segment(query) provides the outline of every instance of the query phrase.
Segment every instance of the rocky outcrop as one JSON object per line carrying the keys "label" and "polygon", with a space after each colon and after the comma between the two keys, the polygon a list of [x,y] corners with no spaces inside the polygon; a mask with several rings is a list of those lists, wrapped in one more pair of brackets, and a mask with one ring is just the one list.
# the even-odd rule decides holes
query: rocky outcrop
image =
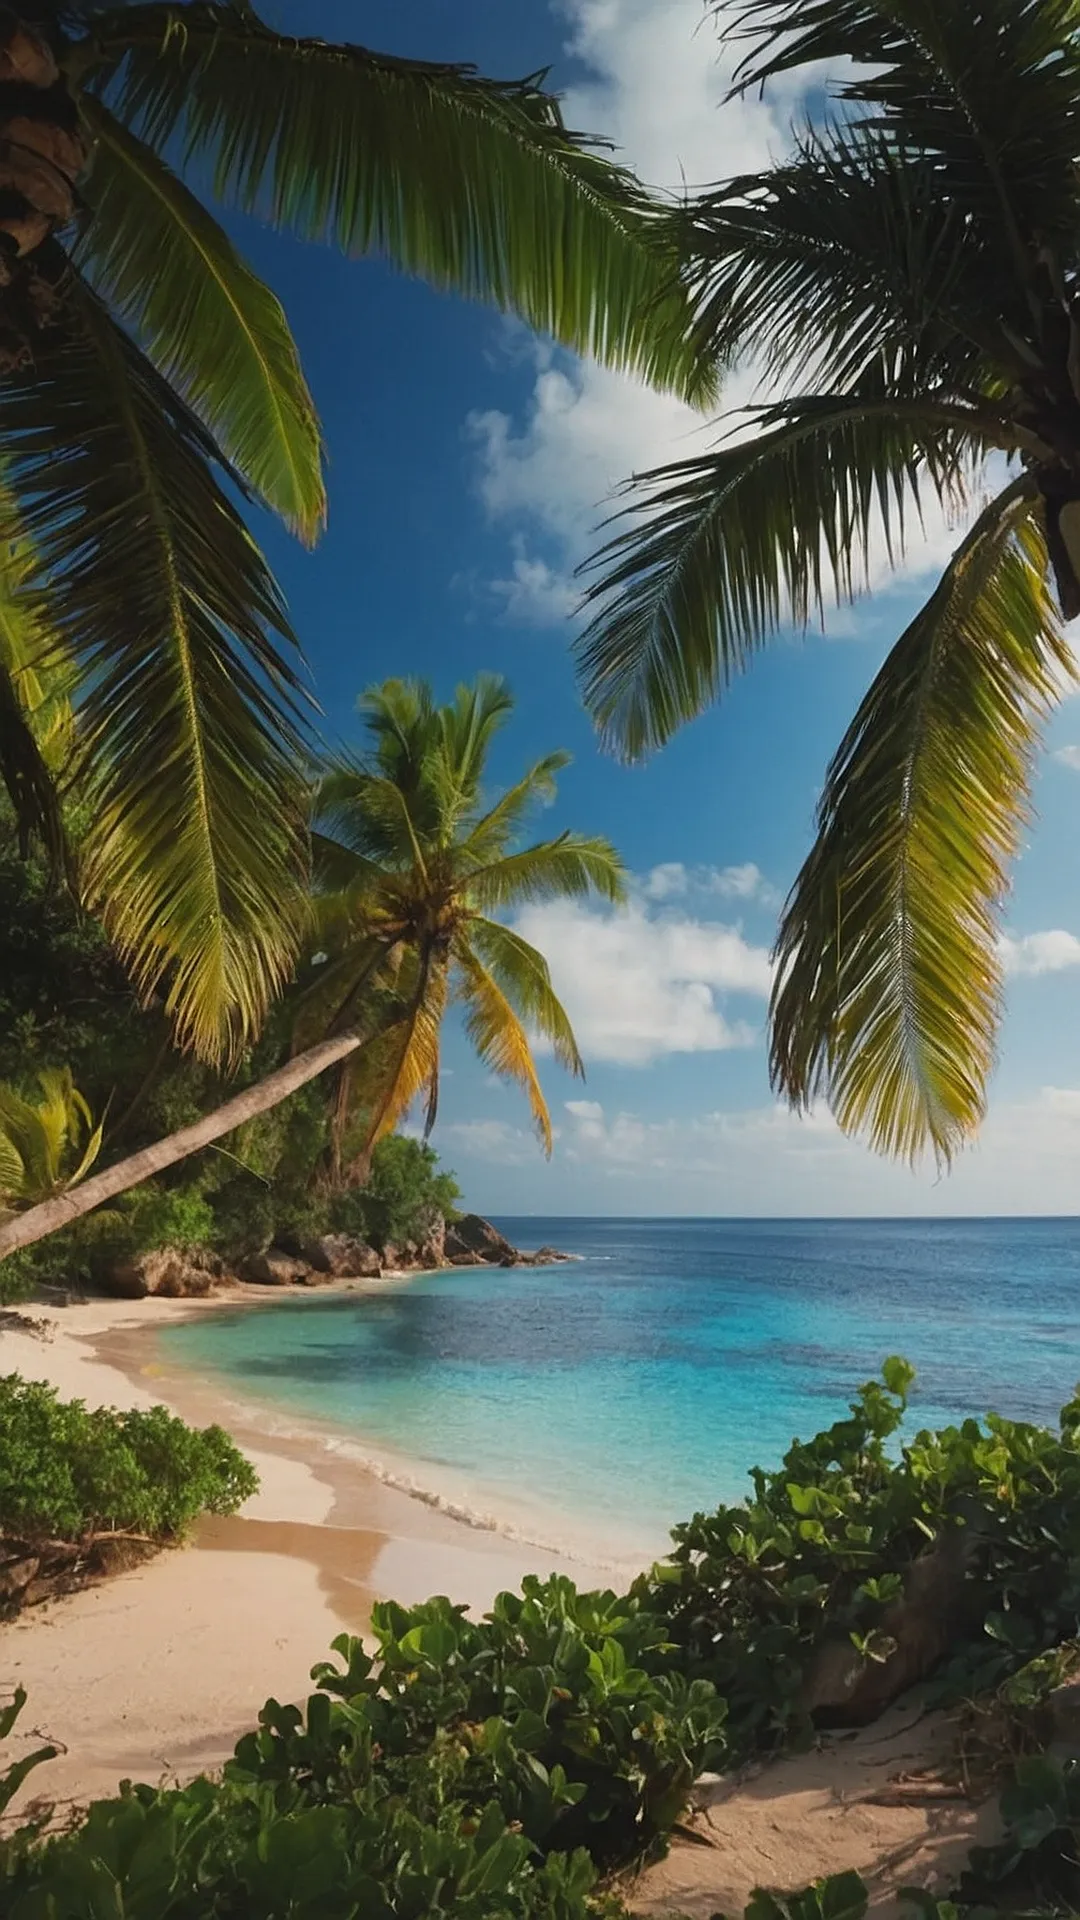
{"label": "rocky outcrop", "polygon": [[453,1265],[489,1265],[512,1266],[518,1263],[521,1257],[513,1246],[494,1226],[477,1214],[465,1214],[446,1228],[444,1239],[444,1257]]}
{"label": "rocky outcrop", "polygon": [[302,1239],[290,1244],[288,1250],[316,1272],[334,1279],[349,1278],[377,1278],[382,1274],[383,1264],[381,1256],[368,1242],[348,1234],[328,1234]]}
{"label": "rocky outcrop", "polygon": [[418,1240],[397,1243],[389,1242],[382,1248],[383,1268],[388,1271],[435,1270],[447,1264],[448,1258],[446,1243],[448,1231],[445,1221],[441,1217],[432,1223],[425,1235]]}
{"label": "rocky outcrop", "polygon": [[167,1247],[153,1250],[103,1268],[97,1277],[103,1291],[114,1297],[137,1300],[151,1295],[168,1298],[205,1297],[227,1278],[222,1262],[212,1254]]}
{"label": "rocky outcrop", "polygon": [[274,1249],[247,1256],[238,1268],[238,1277],[247,1283],[262,1286],[278,1287],[298,1285],[315,1285],[326,1282],[330,1276],[314,1269],[302,1259]]}
{"label": "rocky outcrop", "polygon": [[444,1249],[445,1261],[454,1266],[493,1265],[508,1267],[545,1265],[568,1260],[573,1257],[546,1245],[531,1253],[518,1250],[488,1221],[476,1214],[466,1214],[446,1227]]}
{"label": "rocky outcrop", "polygon": [[386,1272],[432,1271],[448,1266],[494,1266],[507,1267],[541,1265],[573,1257],[546,1246],[531,1254],[518,1251],[493,1225],[476,1214],[467,1214],[448,1226],[440,1217],[417,1240],[389,1243],[379,1249],[353,1234],[337,1233],[283,1238],[281,1243],[243,1257],[230,1272],[218,1256],[168,1247],[108,1266],[97,1276],[102,1290],[118,1298],[137,1299],[153,1295],[171,1298],[198,1298],[239,1282],[255,1287],[294,1288],[376,1279]]}

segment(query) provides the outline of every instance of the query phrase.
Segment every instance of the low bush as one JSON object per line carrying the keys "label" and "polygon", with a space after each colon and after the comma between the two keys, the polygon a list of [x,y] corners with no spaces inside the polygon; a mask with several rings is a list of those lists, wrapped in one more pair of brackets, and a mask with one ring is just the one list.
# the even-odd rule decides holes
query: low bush
{"label": "low bush", "polygon": [[809,1732],[808,1680],[824,1642],[848,1643],[857,1665],[887,1662],[896,1647],[886,1628],[916,1563],[946,1546],[959,1549],[938,1606],[961,1597],[940,1684],[958,1695],[992,1686],[1041,1650],[1076,1634],[1080,1618],[1080,1399],[1063,1407],[1058,1431],[991,1415],[934,1432],[923,1431],[896,1448],[914,1370],[895,1357],[852,1403],[850,1417],[789,1450],[778,1472],[754,1471],[752,1499],[693,1519],[674,1530],[675,1553],[634,1584],[632,1595],[641,1609],[655,1614],[685,1656],[687,1674],[709,1678],[728,1702],[731,1751],[740,1757]]}
{"label": "low bush", "polygon": [[52,1388],[11,1375],[0,1379],[0,1534],[31,1544],[41,1541],[78,1541],[102,1532],[129,1531],[165,1541],[182,1535],[201,1512],[231,1514],[258,1488],[257,1474],[218,1425],[197,1432],[159,1406],[143,1413],[88,1408],[81,1401],[63,1402]]}

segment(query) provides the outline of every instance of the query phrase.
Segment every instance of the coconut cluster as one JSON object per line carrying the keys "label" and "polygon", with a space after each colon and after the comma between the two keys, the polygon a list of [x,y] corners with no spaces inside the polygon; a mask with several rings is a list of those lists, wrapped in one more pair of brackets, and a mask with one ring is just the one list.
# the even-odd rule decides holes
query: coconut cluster
{"label": "coconut cluster", "polygon": [[64,83],[51,47],[31,26],[0,10],[0,283],[10,282],[14,262],[37,249],[55,228],[73,219],[77,203],[76,182],[88,159],[88,148],[80,132],[76,107]]}

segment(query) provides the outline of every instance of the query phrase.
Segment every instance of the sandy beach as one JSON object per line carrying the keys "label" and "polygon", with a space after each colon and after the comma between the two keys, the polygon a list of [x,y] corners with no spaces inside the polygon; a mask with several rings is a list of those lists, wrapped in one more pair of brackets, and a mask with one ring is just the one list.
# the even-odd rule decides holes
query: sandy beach
{"label": "sandy beach", "polygon": [[[64,1396],[128,1409],[162,1403],[195,1425],[221,1420],[256,1466],[261,1490],[234,1519],[204,1519],[191,1542],[92,1588],[33,1609],[0,1628],[0,1696],[21,1684],[30,1696],[11,1753],[47,1740],[61,1748],[61,1757],[26,1784],[20,1805],[38,1795],[74,1804],[112,1792],[123,1777],[151,1781],[184,1778],[222,1763],[268,1696],[298,1701],[309,1691],[309,1671],[341,1631],[364,1632],[373,1600],[389,1596],[410,1604],[439,1591],[479,1609],[526,1573],[564,1569],[584,1585],[610,1583],[606,1572],[471,1527],[429,1506],[309,1439],[270,1435],[223,1401],[213,1384],[159,1365],[153,1333],[175,1319],[237,1306],[235,1294],[207,1301],[96,1301],[32,1313],[48,1324],[48,1337],[0,1330],[0,1371],[49,1382]],[[275,1311],[272,1300],[249,1310]]]}

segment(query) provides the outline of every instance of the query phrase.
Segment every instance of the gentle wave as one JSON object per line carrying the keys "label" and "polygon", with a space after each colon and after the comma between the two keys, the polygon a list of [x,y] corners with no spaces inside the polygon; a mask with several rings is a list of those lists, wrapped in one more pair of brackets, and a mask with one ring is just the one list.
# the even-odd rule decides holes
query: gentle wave
{"label": "gentle wave", "polygon": [[356,1467],[377,1482],[467,1528],[518,1545],[534,1547],[575,1564],[619,1575],[638,1572],[661,1551],[627,1541],[622,1552],[597,1543],[595,1532],[590,1526],[588,1540],[567,1531],[567,1516],[554,1511],[523,1520],[519,1501],[513,1513],[471,1503],[467,1496],[432,1483],[439,1469],[434,1463],[392,1453],[371,1451],[368,1443],[313,1418],[282,1414],[265,1401],[236,1395],[234,1383],[221,1405],[230,1424],[244,1425],[265,1438],[292,1441]]}

